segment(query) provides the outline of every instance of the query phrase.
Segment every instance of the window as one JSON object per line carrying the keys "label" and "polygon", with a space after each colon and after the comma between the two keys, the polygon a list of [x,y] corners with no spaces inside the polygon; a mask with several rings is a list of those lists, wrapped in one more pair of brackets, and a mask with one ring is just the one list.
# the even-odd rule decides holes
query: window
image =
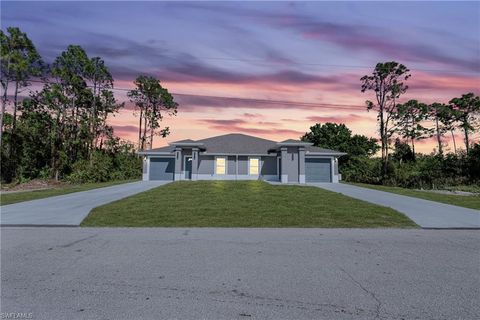
{"label": "window", "polygon": [[259,158],[249,158],[249,175],[258,175],[259,173],[259,166],[260,162]]}
{"label": "window", "polygon": [[215,171],[217,175],[222,175],[226,174],[226,158],[224,157],[217,157],[216,160],[216,169]]}

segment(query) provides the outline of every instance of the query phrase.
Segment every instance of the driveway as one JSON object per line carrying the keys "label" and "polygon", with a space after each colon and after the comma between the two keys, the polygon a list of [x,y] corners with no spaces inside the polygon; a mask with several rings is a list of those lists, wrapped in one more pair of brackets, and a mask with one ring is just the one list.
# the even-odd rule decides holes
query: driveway
{"label": "driveway", "polygon": [[169,182],[159,181],[140,181],[85,191],[41,199],[17,203],[0,207],[0,223],[2,226],[13,225],[23,225],[68,226],[78,226],[93,208],[160,186]]}
{"label": "driveway", "polygon": [[1,228],[1,313],[17,312],[32,313],[31,319],[284,319],[390,319],[480,319],[480,271],[479,267],[480,233],[474,230],[370,229],[287,229],[134,228]]}
{"label": "driveway", "polygon": [[392,208],[406,215],[417,224],[423,228],[480,228],[480,211],[417,198],[390,193],[346,184],[340,183],[318,183],[310,185],[319,187],[334,192],[341,193],[347,196],[372,203]]}

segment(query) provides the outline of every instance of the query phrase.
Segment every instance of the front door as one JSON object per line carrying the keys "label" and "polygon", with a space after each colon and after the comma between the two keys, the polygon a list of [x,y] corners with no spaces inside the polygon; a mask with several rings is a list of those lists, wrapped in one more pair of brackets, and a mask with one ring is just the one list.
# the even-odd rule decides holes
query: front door
{"label": "front door", "polygon": [[185,179],[187,180],[191,180],[192,172],[192,157],[185,157]]}

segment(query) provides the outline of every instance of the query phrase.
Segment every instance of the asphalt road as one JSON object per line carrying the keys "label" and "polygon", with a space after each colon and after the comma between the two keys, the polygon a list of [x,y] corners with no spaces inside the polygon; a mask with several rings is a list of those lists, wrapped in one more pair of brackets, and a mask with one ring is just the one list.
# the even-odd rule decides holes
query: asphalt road
{"label": "asphalt road", "polygon": [[314,184],[309,184],[331,191],[341,193],[347,196],[369,202],[375,204],[392,208],[406,215],[418,225],[423,228],[446,229],[452,228],[465,229],[480,229],[480,210],[476,210],[422,199],[413,197],[405,196],[387,192],[341,183],[318,183]]}
{"label": "asphalt road", "polygon": [[1,313],[31,313],[33,319],[449,319],[480,319],[480,232],[474,230],[300,229],[180,229],[20,228],[4,227],[1,231]]}
{"label": "asphalt road", "polygon": [[78,226],[93,208],[163,185],[169,182],[161,181],[139,181],[122,184],[73,193],[29,201],[6,205],[0,207],[0,224],[3,225],[29,226],[33,225],[42,226]]}

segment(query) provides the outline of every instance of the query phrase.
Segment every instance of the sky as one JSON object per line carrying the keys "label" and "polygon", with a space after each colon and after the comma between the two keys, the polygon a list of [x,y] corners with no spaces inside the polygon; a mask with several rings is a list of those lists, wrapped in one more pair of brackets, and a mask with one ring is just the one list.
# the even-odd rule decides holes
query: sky
{"label": "sky", "polygon": [[[416,99],[427,103],[444,102],[468,92],[480,93],[480,2],[210,2],[70,1],[57,2],[49,1],[1,1],[1,27],[16,26],[28,34],[45,60],[50,63],[70,44],[81,45],[90,56],[102,56],[114,77],[116,88],[131,89],[135,78],[141,74],[154,75],[174,96],[179,105],[177,117],[164,119],[163,125],[170,127],[171,135],[164,139],[158,137],[154,143],[155,148],[180,139],[199,139],[227,133],[238,132],[274,140],[297,139],[316,123],[334,122],[346,124],[354,133],[377,137],[376,113],[366,111],[365,100],[374,98],[372,93],[361,93],[360,77],[371,73],[376,63],[393,60],[405,64],[413,75],[408,81],[409,88],[402,100]],[[136,142],[138,119],[134,117],[131,103],[111,120],[117,135]],[[419,152],[431,152],[435,145],[432,139],[415,144]],[[128,101],[125,90],[115,90],[118,101]],[[477,132],[473,139],[480,140]]]}

